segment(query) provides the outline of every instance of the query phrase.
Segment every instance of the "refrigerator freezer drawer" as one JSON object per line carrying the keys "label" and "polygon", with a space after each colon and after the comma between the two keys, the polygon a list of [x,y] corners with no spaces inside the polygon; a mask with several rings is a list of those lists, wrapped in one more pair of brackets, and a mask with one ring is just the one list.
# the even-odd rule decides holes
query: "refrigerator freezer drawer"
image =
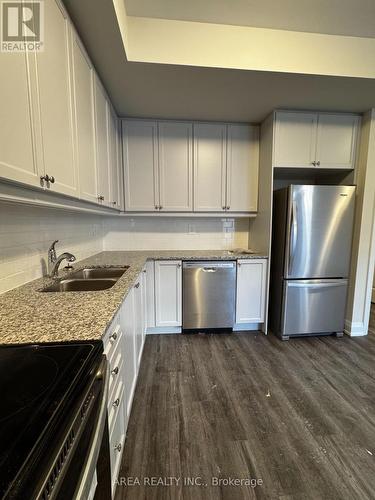
{"label": "refrigerator freezer drawer", "polygon": [[284,294],[282,324],[281,336],[304,335],[326,333],[342,332],[344,328],[345,310],[348,284],[348,280],[344,279],[333,280],[327,279],[325,280],[310,280],[284,281]]}

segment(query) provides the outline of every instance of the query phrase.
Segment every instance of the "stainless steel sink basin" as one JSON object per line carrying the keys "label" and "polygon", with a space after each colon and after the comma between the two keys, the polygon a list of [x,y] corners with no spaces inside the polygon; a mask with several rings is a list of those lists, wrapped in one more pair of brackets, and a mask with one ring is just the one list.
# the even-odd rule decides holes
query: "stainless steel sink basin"
{"label": "stainless steel sink basin", "polygon": [[43,292],[75,292],[92,291],[96,291],[105,290],[111,288],[117,281],[116,277],[111,279],[65,279],[57,282],[41,290]]}
{"label": "stainless steel sink basin", "polygon": [[70,275],[71,279],[91,279],[114,278],[119,278],[128,270],[129,266],[123,267],[115,267],[93,268],[85,268],[75,272],[73,271]]}

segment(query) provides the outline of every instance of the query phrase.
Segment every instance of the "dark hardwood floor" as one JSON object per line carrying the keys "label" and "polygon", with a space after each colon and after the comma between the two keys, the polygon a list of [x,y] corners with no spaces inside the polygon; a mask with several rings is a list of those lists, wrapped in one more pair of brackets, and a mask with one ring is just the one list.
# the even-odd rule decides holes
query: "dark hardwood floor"
{"label": "dark hardwood floor", "polygon": [[373,302],[371,305],[370,315],[369,330],[373,333],[375,334],[375,305]]}
{"label": "dark hardwood floor", "polygon": [[[375,499],[375,335],[357,339],[328,337],[298,339],[282,342],[276,337],[253,333],[196,335],[164,335],[147,337],[133,408],[130,420],[119,481],[141,482],[132,486],[118,485],[116,499],[203,499],[278,499],[282,500]],[[211,483],[229,477],[245,481],[250,478],[262,483],[254,487],[244,484],[237,486],[219,486]],[[204,485],[187,486],[182,482],[191,476]],[[154,486],[143,484],[153,481],[151,477],[173,484]]]}

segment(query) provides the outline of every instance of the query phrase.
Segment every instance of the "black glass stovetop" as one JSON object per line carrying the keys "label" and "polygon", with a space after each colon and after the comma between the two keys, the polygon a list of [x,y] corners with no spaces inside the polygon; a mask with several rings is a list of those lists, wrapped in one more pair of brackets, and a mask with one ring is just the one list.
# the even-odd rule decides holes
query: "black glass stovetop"
{"label": "black glass stovetop", "polygon": [[44,344],[40,345],[0,346],[0,498],[4,496],[26,462],[48,431],[49,426],[63,405],[73,396],[76,389],[84,380],[93,362],[102,351],[102,342],[94,343]]}

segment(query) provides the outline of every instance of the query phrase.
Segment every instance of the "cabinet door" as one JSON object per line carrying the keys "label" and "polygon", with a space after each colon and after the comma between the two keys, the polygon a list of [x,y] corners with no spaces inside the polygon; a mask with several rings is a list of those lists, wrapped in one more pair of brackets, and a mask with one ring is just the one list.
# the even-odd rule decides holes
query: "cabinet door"
{"label": "cabinet door", "polygon": [[117,118],[116,135],[117,159],[117,163],[119,183],[119,196],[120,210],[124,211],[125,207],[124,200],[124,171],[123,167],[122,144],[121,121]]}
{"label": "cabinet door", "polygon": [[355,165],[357,140],[359,123],[359,117],[355,115],[321,113],[318,118],[318,125],[316,155],[317,165],[321,168],[344,168],[353,169]]}
{"label": "cabinet door", "polygon": [[34,186],[40,186],[40,175],[43,175],[43,170],[38,168],[41,158],[37,158],[36,150],[34,149],[37,129],[35,121],[36,114],[36,93],[32,93],[33,88],[31,80],[31,69],[30,65],[33,55],[29,53],[29,62],[25,52],[10,53],[0,52],[0,65],[3,75],[0,79],[0,105],[2,116],[0,131],[0,177]]}
{"label": "cabinet door", "polygon": [[125,209],[128,211],[148,211],[155,212],[159,208],[158,169],[157,146],[157,122],[131,121],[123,120],[123,143],[124,169],[125,177],[124,181],[125,187]]}
{"label": "cabinet door", "polygon": [[180,327],[182,324],[182,311],[181,270],[182,266],[180,261],[169,261],[155,261],[155,287],[156,327]]}
{"label": "cabinet door", "polygon": [[200,123],[194,125],[194,211],[203,212],[219,212],[225,210],[226,157],[226,125],[222,124],[212,124]]}
{"label": "cabinet door", "polygon": [[103,88],[98,78],[96,76],[94,85],[95,93],[95,119],[96,141],[96,160],[98,184],[98,198],[101,203],[110,207],[110,193],[109,184],[110,180],[109,165],[108,123],[107,98]]}
{"label": "cabinet door", "polygon": [[123,351],[124,392],[126,404],[125,413],[126,422],[130,414],[132,400],[136,382],[136,359],[135,336],[134,292],[132,289],[127,296],[123,304],[121,311],[121,322],[123,333],[122,345]]}
{"label": "cabinet door", "polygon": [[120,190],[119,167],[118,162],[117,139],[117,117],[115,114],[113,109],[108,104],[107,108],[108,116],[108,133],[109,155],[110,186],[110,203],[113,208],[120,209]]}
{"label": "cabinet door", "polygon": [[274,154],[273,163],[275,167],[293,167],[310,168],[314,166],[315,159],[317,118],[317,113],[281,112],[276,112],[276,119],[274,141]]}
{"label": "cabinet door", "polygon": [[265,321],[265,304],[266,284],[267,260],[263,259],[244,259],[238,261],[237,268],[237,292],[236,315],[236,323],[260,323]]}
{"label": "cabinet door", "polygon": [[143,330],[144,328],[144,321],[143,298],[143,290],[142,283],[143,285],[142,273],[138,278],[138,280],[134,287],[134,304],[135,326],[135,355],[137,370],[138,370],[141,355],[142,351],[144,334]]}
{"label": "cabinet door", "polygon": [[253,212],[257,211],[258,191],[259,150],[259,127],[255,126],[241,125],[228,125],[227,190],[226,206],[229,211],[242,212]]}
{"label": "cabinet door", "polygon": [[73,30],[72,37],[72,48],[74,91],[75,129],[75,134],[76,156],[79,180],[80,194],[80,198],[93,202],[97,202],[97,180],[95,150],[95,128],[93,84],[94,86],[94,69],[77,34]]}
{"label": "cabinet door", "polygon": [[159,153],[160,198],[161,210],[174,212],[185,211],[192,211],[193,207],[192,184],[192,124],[179,122],[159,122],[158,127]]}
{"label": "cabinet door", "polygon": [[61,5],[57,0],[50,0],[45,2],[45,33],[46,45],[45,50],[37,53],[38,82],[43,143],[44,169],[45,173],[54,177],[55,182],[47,185],[51,190],[78,197],[79,193],[77,175],[74,155],[73,100],[71,73],[71,47],[70,24],[69,19]]}
{"label": "cabinet door", "polygon": [[146,303],[147,307],[146,320],[146,328],[153,328],[156,326],[155,321],[155,270],[154,261],[148,261],[146,264]]}

